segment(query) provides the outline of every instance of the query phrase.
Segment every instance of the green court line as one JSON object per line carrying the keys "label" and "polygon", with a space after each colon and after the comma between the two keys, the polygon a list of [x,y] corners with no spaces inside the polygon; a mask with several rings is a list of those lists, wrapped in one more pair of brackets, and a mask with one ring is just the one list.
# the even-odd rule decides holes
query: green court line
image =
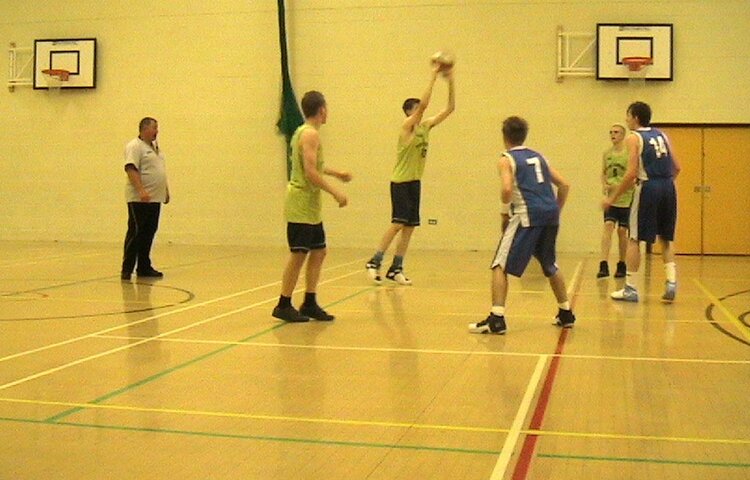
{"label": "green court line", "polygon": [[[407,445],[367,442],[358,442],[284,437],[234,434],[230,433],[136,427],[113,425],[102,425],[68,422],[57,422],[51,423],[45,420],[23,419],[0,417],[0,421],[19,423],[105,430],[111,430],[142,433],[154,433],[224,439],[236,439],[241,440],[307,444],[314,445],[405,450],[483,455],[498,455],[500,451],[460,448],[427,446],[423,445]],[[699,466],[726,468],[750,468],[750,464],[744,463],[732,463],[628,457],[613,457],[555,454],[538,454],[538,458],[547,458],[552,459],[655,464]]]}
{"label": "green court line", "polygon": [[[179,365],[170,368],[134,383],[99,397],[88,403],[97,404],[105,401],[137,388],[189,366],[193,365],[206,359],[237,347],[242,343],[248,342],[286,325],[286,323],[282,323],[252,335],[233,344],[227,345],[218,349],[187,361]],[[45,422],[50,423],[55,423],[64,418],[84,410],[84,407],[77,407],[62,412],[46,419]],[[326,308],[338,304],[369,291],[376,287],[370,287],[326,305]]]}
{"label": "green court line", "polygon": [[[230,344],[187,361],[129,385],[101,396],[87,403],[97,404],[105,401],[175,372],[189,366],[193,365],[206,359],[237,347],[239,343],[247,342],[281,327],[286,324],[279,324],[241,340],[236,344]],[[84,407],[77,407],[62,412],[46,419],[44,422],[51,423],[55,423],[64,418],[84,410]]]}
{"label": "green court line", "polygon": [[282,437],[236,434],[228,433],[155,428],[122,426],[116,425],[102,425],[68,422],[57,422],[51,423],[46,420],[19,419],[0,417],[0,421],[44,425],[65,426],[69,427],[124,431],[142,433],[168,434],[190,436],[229,439],[291,443],[297,443],[330,446],[337,446],[426,451],[449,453],[474,454],[481,455],[498,455],[500,451],[418,445],[410,445],[364,442],[359,442]]}
{"label": "green court line", "polygon": [[700,461],[680,460],[673,460],[650,458],[611,457],[597,456],[573,455],[551,454],[538,454],[537,456],[541,458],[548,458],[564,460],[578,460],[593,461],[614,462],[637,463],[644,463],[663,464],[716,467],[735,468],[750,468],[750,464],[746,463],[735,463],[713,462]]}

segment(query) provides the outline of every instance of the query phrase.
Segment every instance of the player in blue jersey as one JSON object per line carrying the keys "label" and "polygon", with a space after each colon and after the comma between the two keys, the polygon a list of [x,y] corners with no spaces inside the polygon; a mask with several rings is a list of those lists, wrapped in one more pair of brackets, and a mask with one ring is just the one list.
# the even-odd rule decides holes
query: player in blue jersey
{"label": "player in blue jersey", "polygon": [[[487,333],[504,334],[506,330],[505,309],[508,287],[507,273],[520,278],[533,255],[538,260],[558,302],[558,313],[555,319],[558,326],[571,329],[575,320],[568,298],[564,279],[556,263],[556,240],[559,227],[560,211],[568,197],[569,185],[547,162],[541,154],[523,146],[528,132],[528,124],[524,119],[514,116],[503,121],[503,137],[506,149],[498,162],[502,184],[502,202],[510,205],[510,219],[504,231],[491,266],[492,272],[492,306],[489,316],[481,322],[469,324],[469,332],[474,333]],[[555,195],[553,183],[557,190]]]}
{"label": "player in blue jersey", "polygon": [[664,133],[650,125],[652,113],[650,106],[642,102],[634,102],[627,108],[626,121],[632,133],[625,139],[629,156],[627,170],[619,187],[603,201],[603,209],[608,209],[622,193],[635,184],[636,188],[631,207],[629,240],[626,259],[627,267],[625,287],[610,294],[614,300],[638,302],[639,297],[633,278],[638,271],[640,263],[639,241],[654,243],[658,234],[660,240],[666,278],[665,291],[662,297],[663,302],[670,303],[674,300],[676,292],[676,271],[673,244],[676,223],[677,207],[676,191],[674,181],[681,168]]}

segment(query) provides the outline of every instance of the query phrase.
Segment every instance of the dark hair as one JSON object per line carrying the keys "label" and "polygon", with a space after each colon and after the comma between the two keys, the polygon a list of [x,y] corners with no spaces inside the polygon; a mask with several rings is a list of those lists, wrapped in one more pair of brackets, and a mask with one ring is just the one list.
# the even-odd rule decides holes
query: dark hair
{"label": "dark hair", "polygon": [[139,123],[139,132],[142,132],[145,128],[149,126],[153,123],[157,123],[157,120],[151,117],[144,117]]}
{"label": "dark hair", "polygon": [[529,127],[527,121],[520,117],[516,116],[512,116],[505,119],[503,123],[502,131],[504,139],[509,143],[515,146],[519,146],[523,144],[527,136]]}
{"label": "dark hair", "polygon": [[408,111],[412,109],[414,106],[419,104],[420,103],[420,99],[416,98],[408,98],[403,102],[402,109],[406,115],[408,115]]}
{"label": "dark hair", "polygon": [[301,101],[301,105],[304,116],[307,118],[313,117],[318,114],[320,109],[327,105],[323,94],[317,91],[307,91],[304,95]]}
{"label": "dark hair", "polygon": [[631,114],[631,116],[638,119],[639,126],[646,127],[650,125],[652,113],[650,106],[644,102],[636,101],[629,106],[627,111]]}

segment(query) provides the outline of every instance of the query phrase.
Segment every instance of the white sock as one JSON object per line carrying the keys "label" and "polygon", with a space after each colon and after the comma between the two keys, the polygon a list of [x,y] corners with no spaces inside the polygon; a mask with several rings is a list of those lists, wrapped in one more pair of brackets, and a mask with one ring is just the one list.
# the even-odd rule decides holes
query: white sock
{"label": "white sock", "polygon": [[669,282],[675,283],[676,281],[676,266],[675,262],[668,262],[670,263],[665,263],[664,266],[666,278]]}
{"label": "white sock", "polygon": [[497,316],[504,316],[504,310],[505,312],[504,306],[493,306],[491,309],[491,313]]}
{"label": "white sock", "polygon": [[563,310],[570,310],[570,302],[568,301],[564,301],[566,302],[558,303],[558,307]]}
{"label": "white sock", "polygon": [[634,278],[636,273],[634,272],[627,271],[626,274],[626,278],[625,282],[626,286],[628,286],[635,289],[635,287]]}

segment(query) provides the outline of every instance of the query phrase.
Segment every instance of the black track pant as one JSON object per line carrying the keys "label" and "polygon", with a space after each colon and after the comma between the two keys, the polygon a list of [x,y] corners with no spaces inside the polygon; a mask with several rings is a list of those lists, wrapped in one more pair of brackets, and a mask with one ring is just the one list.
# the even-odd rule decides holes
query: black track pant
{"label": "black track pant", "polygon": [[124,252],[121,273],[126,274],[132,273],[137,263],[137,271],[143,273],[147,272],[153,268],[151,264],[150,253],[154,238],[158,228],[161,203],[128,202],[128,228],[124,243]]}

